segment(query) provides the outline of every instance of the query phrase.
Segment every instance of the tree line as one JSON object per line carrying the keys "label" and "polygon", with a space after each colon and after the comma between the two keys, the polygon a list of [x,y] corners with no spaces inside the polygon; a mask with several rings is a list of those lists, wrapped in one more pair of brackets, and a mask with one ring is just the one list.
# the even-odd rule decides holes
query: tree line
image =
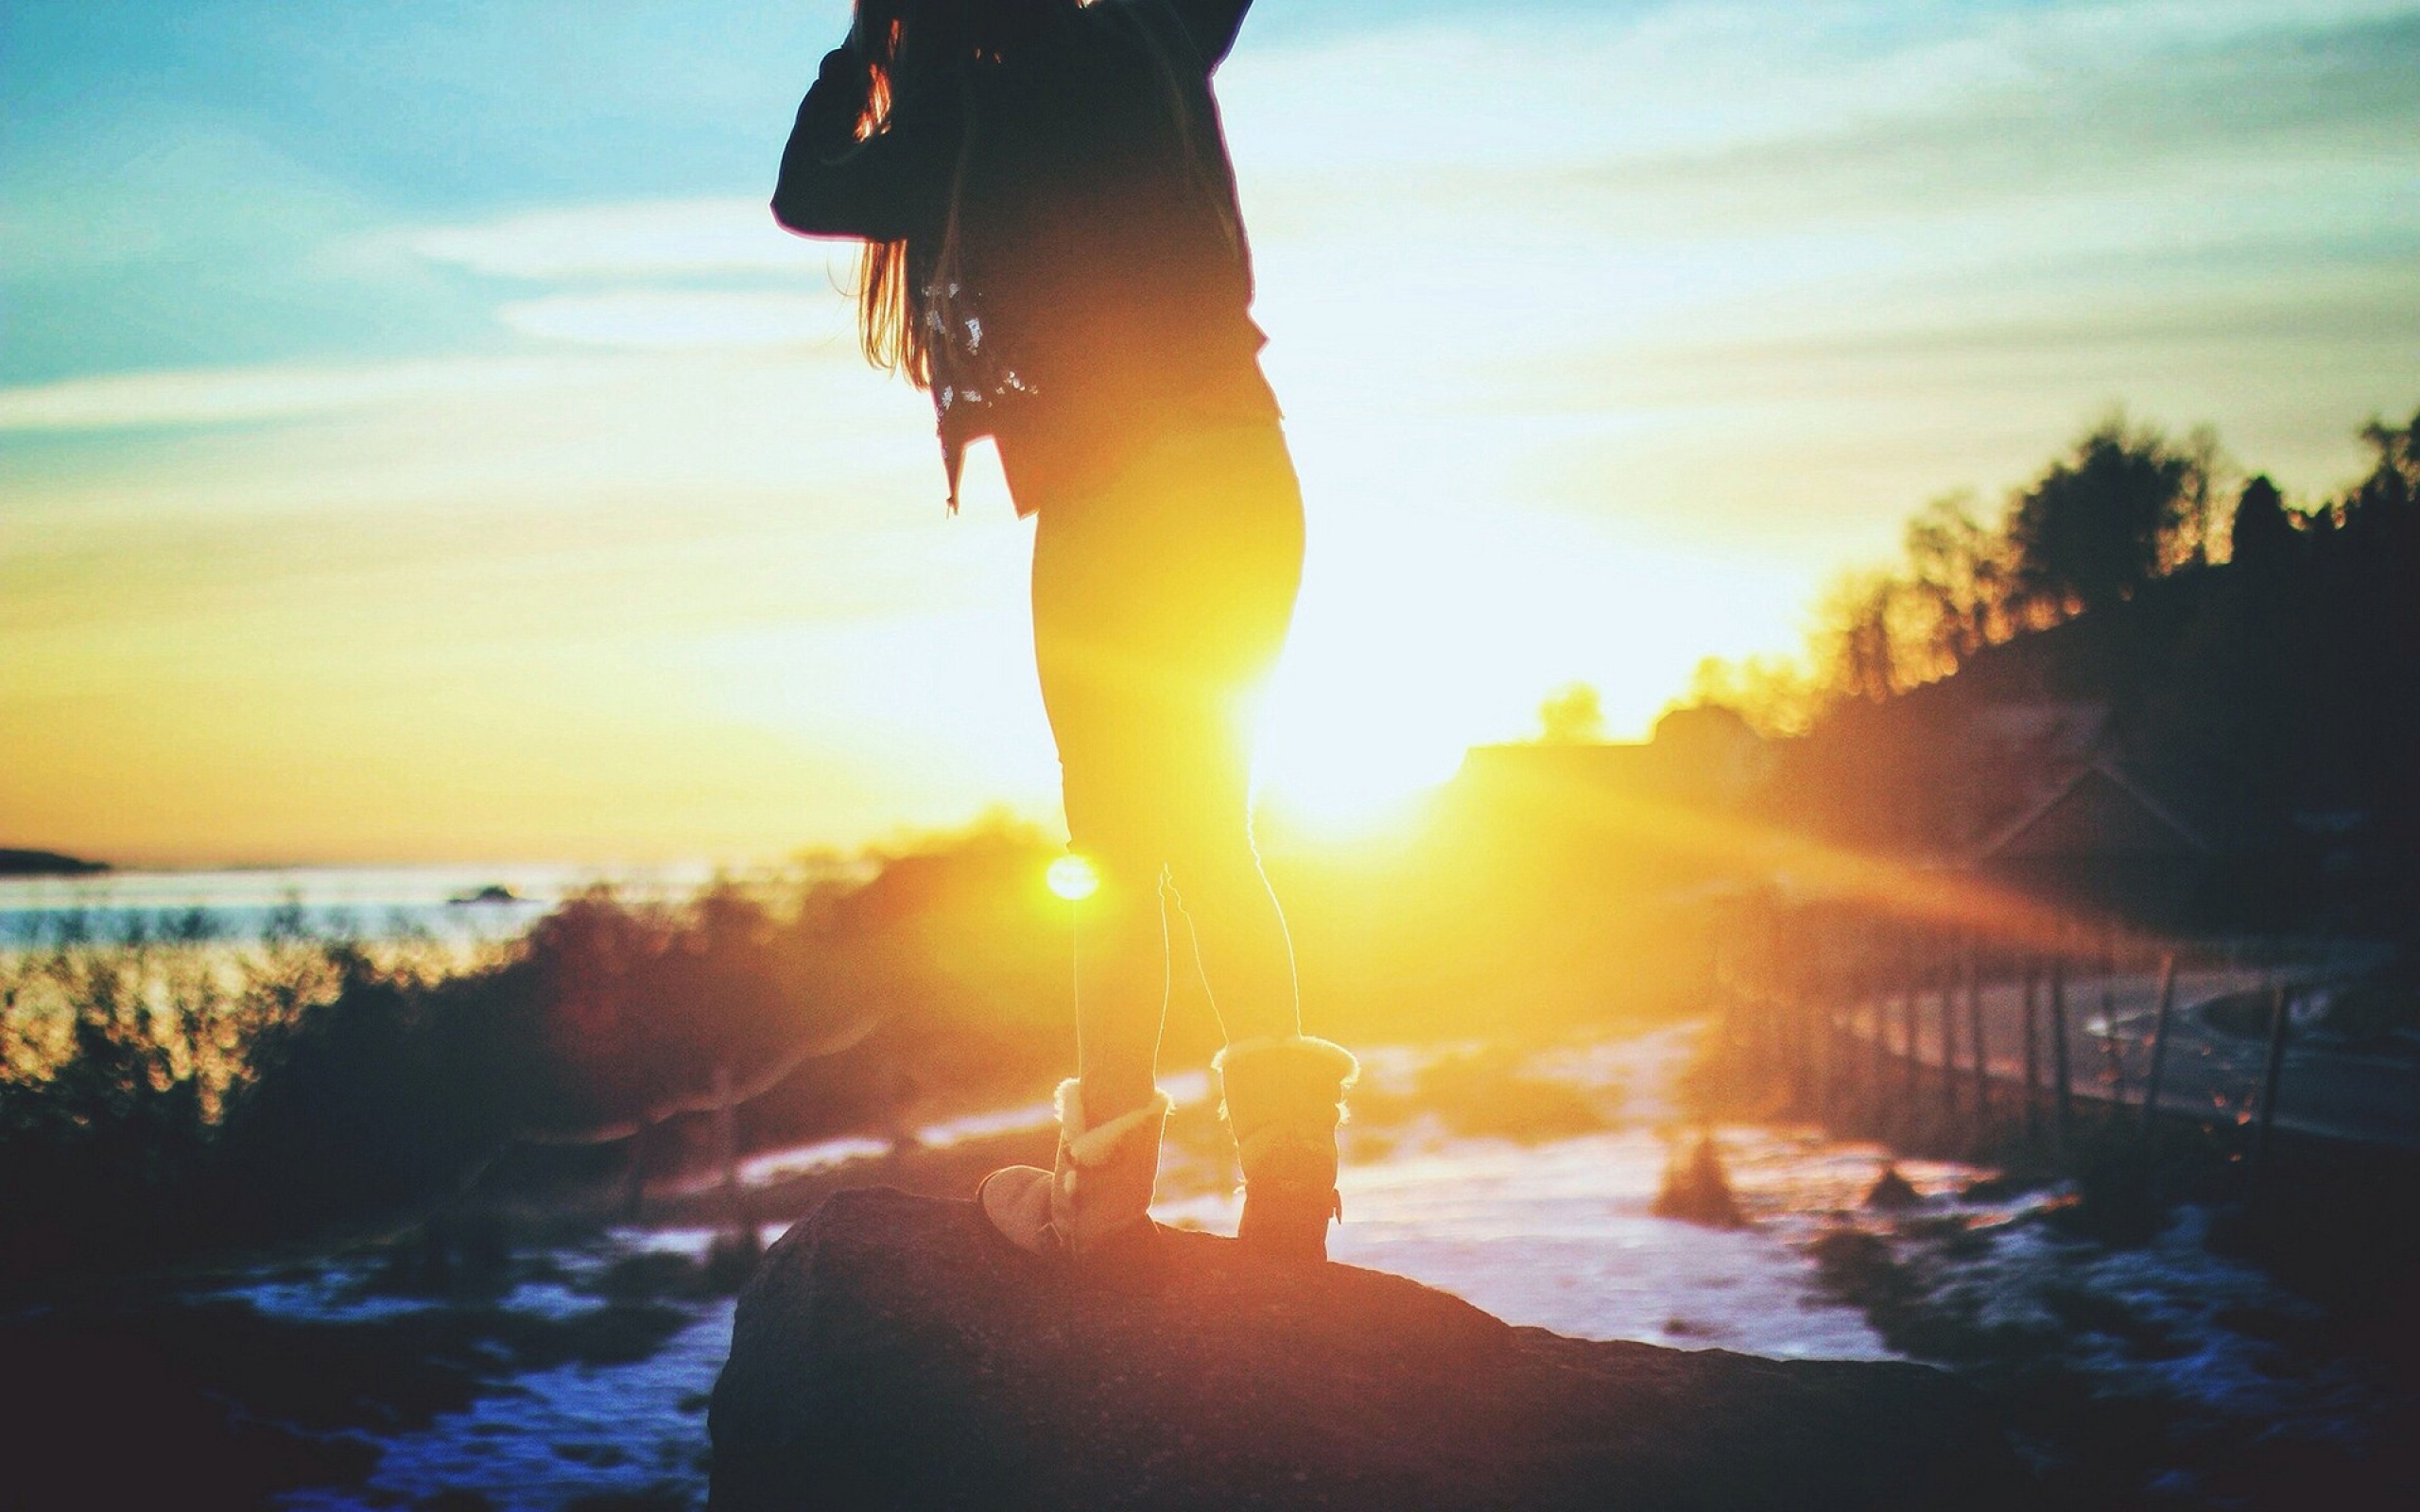
{"label": "tree line", "polygon": [[627,1131],[699,1108],[718,1084],[788,1073],[744,1115],[752,1144],[882,1125],[925,1094],[979,1100],[1026,1091],[1051,1070],[1063,989],[1064,920],[1039,881],[1049,849],[1038,835],[994,825],[875,862],[873,875],[747,886],[720,881],[682,901],[652,902],[596,887],[568,897],[521,936],[467,962],[425,940],[370,942],[312,931],[295,909],[253,940],[218,939],[201,913],[99,928],[71,921],[48,940],[0,954],[0,1280],[164,1260],[202,1249],[353,1230],[447,1203],[508,1149],[593,1146],[607,1176],[628,1159]]}
{"label": "tree line", "polygon": [[2369,472],[2349,490],[2306,507],[2292,508],[2266,474],[2254,474],[2234,487],[2215,434],[2202,427],[2180,438],[2118,413],[2098,421],[1988,519],[1968,491],[1936,498],[1905,523],[1899,561],[1844,571],[1820,595],[1805,647],[1795,656],[1708,659],[1696,669],[1688,701],[1733,707],[1769,734],[1802,734],[1840,704],[1880,701],[1952,675],[1987,648],[2132,599],[2159,579],[2251,556],[2290,554],[2297,542],[2400,538],[2420,507],[2420,412],[2399,426],[2374,418],[2357,432],[2371,453]]}

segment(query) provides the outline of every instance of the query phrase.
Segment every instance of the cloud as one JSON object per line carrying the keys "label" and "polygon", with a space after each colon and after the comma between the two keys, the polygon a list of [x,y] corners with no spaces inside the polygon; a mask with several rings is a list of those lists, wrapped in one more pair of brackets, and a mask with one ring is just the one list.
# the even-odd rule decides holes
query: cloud
{"label": "cloud", "polygon": [[506,305],[498,314],[507,325],[526,335],[598,346],[639,349],[726,347],[840,347],[854,340],[852,306],[841,295],[748,290],[622,289],[595,295],[559,294]]}
{"label": "cloud", "polygon": [[424,258],[491,276],[527,280],[642,279],[726,274],[809,275],[821,278],[828,264],[838,262],[826,248],[803,243],[775,225],[763,199],[734,197],[622,202],[535,211],[479,223],[426,229],[410,238],[410,246]]}
{"label": "cloud", "polygon": [[1780,454],[1820,435],[1844,378],[1893,395],[1951,383],[1943,404],[1991,415],[2022,391],[2037,448],[2084,408],[2120,394],[2181,405],[2180,419],[2251,417],[2284,402],[2255,393],[2277,357],[2352,414],[2414,375],[2397,309],[2420,301],[2420,204],[2409,193],[2411,134],[2420,128],[2420,7],[2288,4],[2204,5],[1670,7],[1541,25],[1533,15],[1361,34],[1279,55],[1240,53],[1223,91],[1261,263],[1264,317],[1298,417],[1412,408],[1428,423],[1475,408],[1510,418],[1693,409],[1717,432],[1746,424]]}
{"label": "cloud", "polygon": [[562,382],[575,374],[563,363],[540,359],[462,358],[356,366],[270,365],[130,372],[0,388],[0,431],[92,431],[239,423],[368,409],[431,396],[521,390]]}

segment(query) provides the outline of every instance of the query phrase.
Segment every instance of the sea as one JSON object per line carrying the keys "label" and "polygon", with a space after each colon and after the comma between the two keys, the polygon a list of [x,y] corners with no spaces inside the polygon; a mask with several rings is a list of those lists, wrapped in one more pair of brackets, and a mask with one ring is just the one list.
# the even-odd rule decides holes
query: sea
{"label": "sea", "polygon": [[240,945],[283,930],[375,941],[419,936],[460,944],[510,939],[569,894],[602,884],[638,898],[680,898],[715,878],[718,868],[702,862],[608,868],[555,863],[353,867],[268,867],[185,870],[117,870],[89,875],[0,878],[0,948],[36,945],[62,937],[113,938],[137,931],[181,930]]}

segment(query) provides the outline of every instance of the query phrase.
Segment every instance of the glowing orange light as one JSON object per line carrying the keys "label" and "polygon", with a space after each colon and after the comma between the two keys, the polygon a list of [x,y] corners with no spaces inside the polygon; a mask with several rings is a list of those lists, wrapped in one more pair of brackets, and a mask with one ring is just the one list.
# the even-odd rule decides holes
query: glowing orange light
{"label": "glowing orange light", "polygon": [[1080,855],[1068,854],[1054,860],[1046,869],[1046,881],[1049,890],[1057,896],[1072,902],[1090,897],[1098,890],[1099,878],[1091,864]]}

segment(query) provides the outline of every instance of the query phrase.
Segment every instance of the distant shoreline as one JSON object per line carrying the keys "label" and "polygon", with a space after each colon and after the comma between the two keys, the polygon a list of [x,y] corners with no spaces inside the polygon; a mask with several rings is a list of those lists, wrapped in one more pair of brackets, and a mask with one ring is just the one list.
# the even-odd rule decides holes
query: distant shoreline
{"label": "distant shoreline", "polygon": [[0,877],[80,876],[108,873],[114,869],[110,863],[72,856],[62,853],[38,850],[0,848]]}

